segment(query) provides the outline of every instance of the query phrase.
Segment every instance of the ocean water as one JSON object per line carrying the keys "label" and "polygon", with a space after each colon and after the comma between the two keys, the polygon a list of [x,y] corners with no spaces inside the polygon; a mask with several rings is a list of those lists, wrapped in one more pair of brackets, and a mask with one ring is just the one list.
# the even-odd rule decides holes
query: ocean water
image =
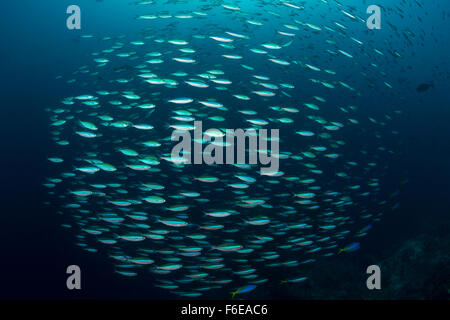
{"label": "ocean water", "polygon": [[[449,37],[450,5],[444,1],[377,1],[381,9],[381,29],[369,30],[366,24],[368,1],[86,1],[6,1],[0,28],[4,40],[1,49],[3,133],[1,241],[2,245],[2,298],[229,299],[231,291],[245,299],[444,299],[448,296],[450,273],[448,267],[449,158]],[[270,129],[279,129],[279,154],[270,153],[278,168],[266,175],[260,173],[265,164],[176,164],[170,154],[176,142],[170,141],[171,134],[182,124],[191,126],[194,120],[201,121],[205,129]],[[366,289],[367,266],[380,265],[382,290]],[[67,290],[67,266],[76,264],[81,270],[81,290]],[[81,30],[68,30],[66,9],[75,3],[81,9]],[[148,141],[158,142],[155,148],[142,143]],[[277,139],[266,147],[272,151]],[[226,217],[213,216],[218,210]]]}

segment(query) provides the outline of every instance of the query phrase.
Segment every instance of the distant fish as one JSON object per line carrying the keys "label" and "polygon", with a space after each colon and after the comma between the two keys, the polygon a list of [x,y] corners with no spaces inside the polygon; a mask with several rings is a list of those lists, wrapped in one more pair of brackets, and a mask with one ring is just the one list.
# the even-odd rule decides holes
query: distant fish
{"label": "distant fish", "polygon": [[423,83],[419,85],[416,89],[416,91],[420,92],[424,92],[430,89],[430,88],[434,88],[434,82],[432,81],[429,83]]}

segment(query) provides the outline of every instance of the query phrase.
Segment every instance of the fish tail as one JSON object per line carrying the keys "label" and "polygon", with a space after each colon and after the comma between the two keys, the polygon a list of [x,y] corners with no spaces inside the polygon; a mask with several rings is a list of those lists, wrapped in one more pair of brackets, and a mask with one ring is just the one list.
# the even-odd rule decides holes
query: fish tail
{"label": "fish tail", "polygon": [[344,249],[340,249],[337,254],[338,254],[338,255],[344,251],[346,250]]}
{"label": "fish tail", "polygon": [[232,292],[229,293],[233,295],[232,296],[231,298],[233,299],[237,293],[237,289],[236,291]]}
{"label": "fish tail", "polygon": [[287,283],[287,280],[282,280],[281,279],[280,284],[284,284]]}

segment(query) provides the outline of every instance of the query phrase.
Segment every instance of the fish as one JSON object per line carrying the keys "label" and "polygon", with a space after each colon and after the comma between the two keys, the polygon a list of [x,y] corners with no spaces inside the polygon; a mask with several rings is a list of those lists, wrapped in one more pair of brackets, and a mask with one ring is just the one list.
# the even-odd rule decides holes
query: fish
{"label": "fish", "polygon": [[434,88],[434,83],[433,81],[429,83],[423,83],[417,86],[416,89],[417,92],[423,92],[427,91],[431,88]]}
{"label": "fish", "polygon": [[339,254],[343,252],[352,252],[357,251],[360,247],[360,243],[358,242],[354,242],[350,244],[339,250],[337,254]]}
{"label": "fish", "polygon": [[238,294],[246,293],[254,290],[257,286],[253,284],[249,284],[251,285],[248,285],[241,287],[236,290],[232,292],[231,293],[233,298]]}

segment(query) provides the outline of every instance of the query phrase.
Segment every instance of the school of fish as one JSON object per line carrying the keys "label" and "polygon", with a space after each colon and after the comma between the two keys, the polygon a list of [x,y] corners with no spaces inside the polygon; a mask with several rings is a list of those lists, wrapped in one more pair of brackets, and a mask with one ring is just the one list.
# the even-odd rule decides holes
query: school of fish
{"label": "school of fish", "polygon": [[[97,41],[97,50],[90,53],[89,61],[64,79],[79,91],[78,95],[62,98],[59,105],[49,109],[51,134],[56,147],[48,159],[55,168],[44,184],[49,189],[50,203],[65,218],[62,226],[76,233],[76,245],[88,251],[109,256],[119,274],[130,277],[150,273],[154,285],[184,298],[204,297],[211,290],[220,290],[233,296],[251,291],[267,282],[296,283],[307,280],[302,267],[316,261],[359,249],[359,242],[379,219],[398,205],[393,186],[384,184],[390,163],[398,153],[395,120],[403,114],[396,81],[389,77],[389,69],[403,54],[394,49],[395,41],[377,48],[365,22],[365,7],[355,8],[334,0],[298,1],[205,1],[142,1],[131,3],[142,12],[133,22],[142,26],[141,33],[100,37],[82,34],[79,41]],[[217,128],[217,137],[228,128],[280,129],[279,171],[266,175],[260,173],[260,166],[246,163],[230,165],[189,165],[171,157],[173,131],[193,130],[193,121],[203,121],[203,128]],[[375,99],[389,101],[381,106],[372,103]]]}

